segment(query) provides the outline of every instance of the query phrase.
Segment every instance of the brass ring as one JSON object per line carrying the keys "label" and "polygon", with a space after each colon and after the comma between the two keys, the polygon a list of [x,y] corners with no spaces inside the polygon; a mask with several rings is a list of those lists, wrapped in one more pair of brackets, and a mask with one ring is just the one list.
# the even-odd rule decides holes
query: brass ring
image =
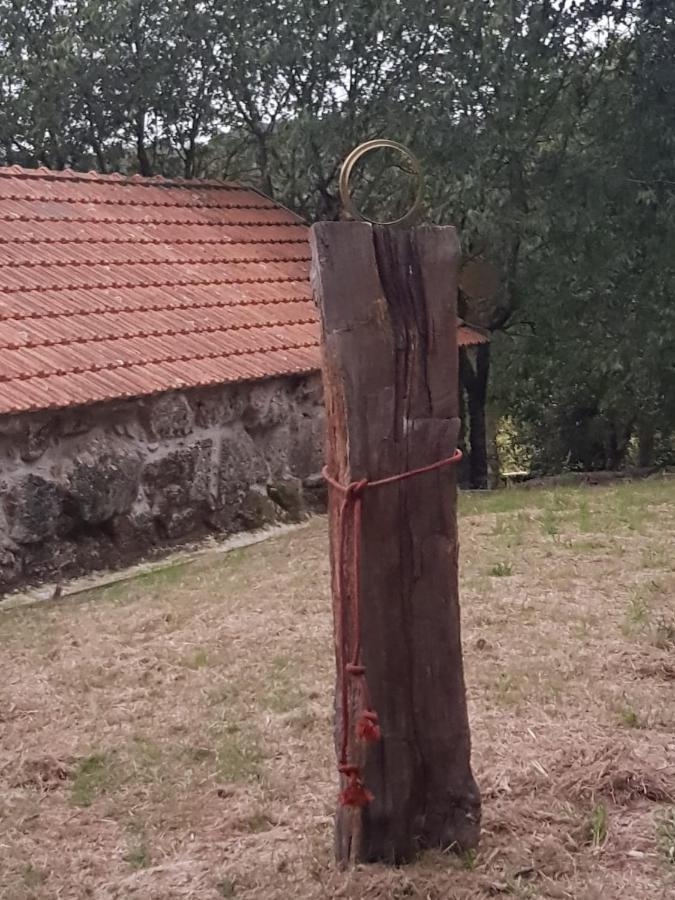
{"label": "brass ring", "polygon": [[[350,152],[342,164],[339,179],[339,188],[340,196],[344,209],[350,213],[353,218],[358,218],[372,224],[388,226],[401,224],[409,220],[418,210],[422,202],[424,189],[423,175],[420,163],[414,155],[403,145],[395,141],[384,139],[375,139],[363,143]],[[389,221],[378,221],[369,218],[359,211],[352,200],[349,190],[349,181],[355,164],[363,156],[372,150],[385,148],[397,150],[411,163],[417,182],[416,196],[412,206],[402,217]]]}

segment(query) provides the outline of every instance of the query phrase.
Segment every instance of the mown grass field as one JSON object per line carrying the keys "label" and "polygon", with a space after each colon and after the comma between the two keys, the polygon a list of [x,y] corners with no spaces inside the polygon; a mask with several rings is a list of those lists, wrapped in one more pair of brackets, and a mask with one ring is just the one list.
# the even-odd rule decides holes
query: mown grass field
{"label": "mown grass field", "polygon": [[333,665],[324,519],[256,546],[166,569],[70,599],[0,611],[0,896],[5,900],[84,898],[115,900],[345,898],[445,900],[493,897],[654,900],[675,894],[675,481],[657,480],[599,488],[509,491],[461,497],[463,629],[476,772],[484,800],[483,840],[477,855],[428,854],[415,866],[394,870],[374,866],[339,874],[332,863],[332,818],[336,789],[331,731]]}

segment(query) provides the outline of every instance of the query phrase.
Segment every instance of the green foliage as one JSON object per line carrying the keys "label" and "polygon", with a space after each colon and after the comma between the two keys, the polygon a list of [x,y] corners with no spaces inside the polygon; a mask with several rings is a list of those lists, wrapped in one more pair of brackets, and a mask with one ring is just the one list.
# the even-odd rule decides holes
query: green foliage
{"label": "green foliage", "polygon": [[628,604],[626,612],[626,631],[632,630],[634,626],[644,626],[649,618],[649,608],[644,599],[641,595],[637,594],[631,598]]}
{"label": "green foliage", "polygon": [[624,725],[629,728],[640,728],[640,719],[638,713],[630,706],[626,705],[620,709],[620,716]]}
{"label": "green foliage", "polygon": [[463,852],[460,857],[462,867],[468,871],[472,871],[476,868],[478,857],[477,851],[473,849],[470,849]]}
{"label": "green foliage", "polygon": [[130,847],[130,848],[123,858],[129,864],[132,869],[141,869],[149,867],[151,863],[151,858],[148,848],[145,843],[141,842]]}
{"label": "green foliage", "polygon": [[672,59],[675,48],[674,16],[639,5],[630,21],[630,30],[608,42],[604,58],[595,60],[579,82],[584,106],[570,96],[575,121],[548,184],[529,203],[530,216],[537,215],[536,234],[527,236],[520,307],[507,335],[494,348],[511,377],[500,380],[502,400],[534,452],[533,466],[541,470],[617,468],[629,461],[645,465],[673,460],[675,364],[675,308],[671,301],[675,284],[675,269],[668,249],[675,237],[673,209],[675,118],[663,92],[673,81]]}
{"label": "green foliage", "polygon": [[220,778],[227,783],[251,781],[259,777],[263,760],[262,754],[256,735],[244,733],[235,727],[229,727],[220,737],[216,750],[217,771]]}
{"label": "green foliage", "polygon": [[294,681],[294,674],[292,661],[282,656],[273,658],[266,674],[266,685],[262,700],[266,709],[279,714],[286,714],[298,708],[302,702],[302,695]]}
{"label": "green foliage", "polygon": [[542,528],[545,534],[553,538],[557,537],[560,532],[558,521],[558,517],[553,509],[549,508],[546,508],[543,513],[542,518]]}
{"label": "green foliage", "polygon": [[592,809],[587,826],[587,840],[592,846],[597,848],[602,846],[606,842],[608,831],[608,813],[607,808],[604,803],[599,802]]}
{"label": "green foliage", "polygon": [[112,788],[117,782],[116,760],[112,754],[104,752],[97,752],[80,759],[72,775],[71,798],[74,805],[82,807],[90,807],[96,798]]}
{"label": "green foliage", "polygon": [[661,815],[657,823],[657,841],[659,849],[663,856],[670,864],[675,865],[675,808],[673,808]]}
{"label": "green foliage", "polygon": [[32,863],[28,862],[22,866],[21,871],[22,877],[25,885],[30,888],[38,888],[43,885],[46,880],[46,874]]}
{"label": "green foliage", "polygon": [[[339,216],[336,184],[340,161],[359,140],[384,135],[406,142],[420,158],[426,174],[427,217],[459,226],[466,258],[490,261],[500,276],[496,297],[462,297],[464,317],[493,331],[492,348],[481,351],[485,377],[492,356],[491,400],[507,425],[500,434],[511,465],[543,472],[672,462],[675,424],[675,164],[675,19],[672,4],[633,0],[498,0],[445,2],[313,0],[208,0],[190,5],[173,0],[25,0],[0,0],[0,163],[231,178],[254,184],[310,219]],[[407,177],[385,154],[368,159],[356,174],[357,197],[375,215],[392,216],[406,199]],[[486,402],[484,378],[474,385],[479,409]],[[470,353],[462,353],[465,388],[472,371]]]}
{"label": "green foliage", "polygon": [[675,620],[669,620],[665,618],[661,618],[657,623],[655,631],[654,643],[657,648],[664,650],[668,650],[675,645]]}

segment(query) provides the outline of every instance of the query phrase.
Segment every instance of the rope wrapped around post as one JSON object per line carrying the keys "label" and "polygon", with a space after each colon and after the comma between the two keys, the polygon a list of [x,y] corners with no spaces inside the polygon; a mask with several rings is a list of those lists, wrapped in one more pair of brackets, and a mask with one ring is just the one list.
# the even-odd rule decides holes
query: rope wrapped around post
{"label": "rope wrapped around post", "polygon": [[[462,452],[457,448],[452,456],[428,465],[413,469],[400,474],[372,481],[363,479],[343,485],[329,474],[327,466],[322,467],[322,475],[330,488],[340,493],[342,498],[338,513],[338,527],[340,536],[339,553],[337,564],[336,595],[338,608],[340,665],[342,669],[341,688],[341,736],[338,771],[344,779],[339,798],[341,805],[359,807],[367,805],[374,797],[365,784],[359,766],[349,759],[348,753],[351,722],[349,703],[349,681],[352,677],[358,684],[361,711],[356,722],[356,738],[366,742],[374,742],[380,739],[381,733],[377,713],[371,706],[365,667],[361,660],[360,591],[361,530],[363,498],[367,490],[401,481],[457,463],[462,459]],[[350,597],[351,640],[347,638],[344,626],[345,604]],[[347,587],[345,575],[350,535],[352,550],[350,563],[351,591]]]}

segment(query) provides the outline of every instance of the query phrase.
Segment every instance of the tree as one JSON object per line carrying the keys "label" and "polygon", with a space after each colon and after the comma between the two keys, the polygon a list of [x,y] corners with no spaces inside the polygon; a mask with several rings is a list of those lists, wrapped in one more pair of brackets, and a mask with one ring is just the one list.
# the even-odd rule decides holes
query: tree
{"label": "tree", "polygon": [[[569,143],[566,163],[557,165],[545,198],[548,206],[556,211],[528,267],[535,291],[524,314],[535,332],[518,339],[503,360],[511,376],[502,383],[515,385],[507,401],[528,433],[540,469],[617,467],[623,463],[635,438],[639,440],[638,462],[649,465],[660,445],[667,451],[672,433],[675,344],[673,326],[673,264],[667,249],[673,242],[673,113],[665,97],[672,74],[673,23],[662,7],[657,12],[640,10],[631,34],[616,44],[613,64],[609,65],[577,132]],[[617,145],[616,133],[624,137]]]}
{"label": "tree", "polygon": [[1,146],[7,162],[45,165],[57,169],[83,163],[88,149],[83,142],[76,94],[72,89],[75,71],[73,19],[74,3],[55,3],[50,0],[29,0],[25,3],[14,0],[2,0],[0,7],[0,46],[2,50],[2,81],[3,89]]}
{"label": "tree", "polygon": [[[341,160],[359,141],[383,135],[411,146],[426,171],[427,218],[459,227],[466,260],[486,261],[498,271],[499,291],[486,302],[467,301],[464,316],[494,333],[491,345],[461,356],[471,483],[482,488],[487,478],[485,407],[489,396],[533,442],[539,466],[621,465],[639,439],[641,462],[656,458],[673,433],[671,315],[672,265],[666,253],[673,222],[673,3],[650,0],[384,0],[355,3],[344,0],[203,0],[187,5],[175,0],[0,0],[0,162],[174,175],[234,178],[256,186],[311,220],[340,217],[337,179]],[[400,173],[385,158],[370,160],[357,189],[369,208],[386,218],[401,200]]]}

